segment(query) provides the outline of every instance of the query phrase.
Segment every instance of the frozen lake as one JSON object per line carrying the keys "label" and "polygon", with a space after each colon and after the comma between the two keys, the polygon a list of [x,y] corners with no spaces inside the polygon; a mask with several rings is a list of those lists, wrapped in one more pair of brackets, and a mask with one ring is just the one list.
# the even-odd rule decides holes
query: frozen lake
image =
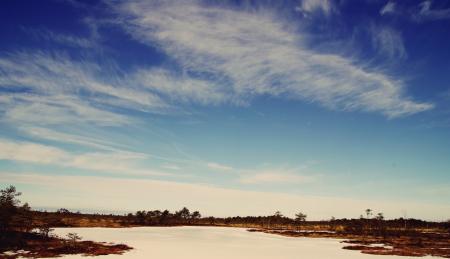
{"label": "frozen lake", "polygon": [[[358,251],[351,251],[340,248],[344,245],[333,239],[293,238],[254,232],[249,232],[244,229],[215,227],[139,227],[137,228],[60,228],[55,230],[55,234],[63,236],[70,232],[78,233],[85,240],[101,241],[119,243],[124,243],[135,248],[123,255],[113,255],[103,256],[99,258],[143,258],[172,259],[178,258],[191,259],[218,259],[222,258],[231,259],[249,259],[253,258],[262,259],[266,258],[287,259],[301,258],[310,259],[363,259],[367,258],[374,259],[387,259],[394,258],[394,256],[384,256],[363,254]],[[66,256],[63,258],[87,258],[80,256]],[[404,259],[413,257],[400,257],[395,255],[395,259]]]}

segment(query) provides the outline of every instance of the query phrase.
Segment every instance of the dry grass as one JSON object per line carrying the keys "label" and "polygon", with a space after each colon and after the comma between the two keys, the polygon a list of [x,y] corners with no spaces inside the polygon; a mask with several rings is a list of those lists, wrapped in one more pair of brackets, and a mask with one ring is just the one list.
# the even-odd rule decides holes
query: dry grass
{"label": "dry grass", "polygon": [[436,233],[418,232],[413,235],[406,235],[376,236],[368,236],[342,233],[338,232],[304,232],[261,229],[251,229],[250,231],[281,235],[291,237],[329,238],[345,239],[341,242],[351,245],[344,246],[343,249],[354,250],[358,250],[366,254],[385,255],[412,256],[420,257],[429,255],[432,256],[437,256],[446,258],[450,258],[450,233]]}

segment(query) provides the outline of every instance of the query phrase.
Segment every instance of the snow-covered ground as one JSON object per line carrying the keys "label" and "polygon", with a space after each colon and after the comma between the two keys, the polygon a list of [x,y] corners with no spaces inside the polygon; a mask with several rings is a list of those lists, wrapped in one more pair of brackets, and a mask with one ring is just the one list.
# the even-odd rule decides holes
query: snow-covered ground
{"label": "snow-covered ground", "polygon": [[[188,259],[219,259],[223,258],[230,259],[250,259],[254,258],[261,259],[269,258],[274,259],[297,259],[301,258],[308,259],[378,259],[391,259],[395,256],[385,256],[363,254],[358,251],[352,251],[341,249],[342,245],[338,240],[317,238],[293,238],[254,232],[248,232],[244,229],[215,227],[140,227],[136,228],[60,228],[55,230],[55,234],[63,236],[70,232],[74,232],[82,236],[84,240],[102,241],[126,244],[136,248],[122,255],[108,255],[107,258],[134,258],[175,259],[179,258]],[[87,258],[78,256],[66,256],[63,258]],[[409,257],[394,257],[398,259],[405,259]]]}

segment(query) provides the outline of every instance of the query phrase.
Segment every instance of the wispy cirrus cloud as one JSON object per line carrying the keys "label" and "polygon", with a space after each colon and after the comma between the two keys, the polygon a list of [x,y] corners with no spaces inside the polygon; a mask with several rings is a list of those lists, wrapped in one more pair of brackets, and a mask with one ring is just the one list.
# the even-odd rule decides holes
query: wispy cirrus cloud
{"label": "wispy cirrus cloud", "polygon": [[[262,185],[266,184],[275,185],[297,184],[314,182],[315,178],[314,176],[304,174],[302,171],[297,168],[261,168],[263,169],[244,170],[240,173],[238,181],[243,184],[251,184]],[[307,168],[306,164],[304,167]]]}
{"label": "wispy cirrus cloud", "polygon": [[336,9],[332,1],[326,0],[301,0],[299,6],[296,7],[296,11],[298,11],[304,14],[305,15],[309,15],[317,11],[321,11],[324,15],[329,16],[332,12],[336,11]]}
{"label": "wispy cirrus cloud", "polygon": [[32,36],[37,40],[42,40],[50,42],[54,42],[62,45],[77,48],[93,48],[99,45],[93,37],[82,37],[76,36],[69,34],[56,33],[50,30],[42,28],[38,29],[23,28],[22,30]]}
{"label": "wispy cirrus cloud", "polygon": [[83,100],[79,97],[74,95],[34,94],[13,93],[15,94],[9,94],[9,103],[1,108],[4,112],[3,119],[12,125],[20,126],[21,125],[51,125],[68,124],[91,123],[102,126],[124,125],[132,122],[132,119],[120,114],[103,109],[98,108],[92,105],[89,101]]}
{"label": "wispy cirrus cloud", "polygon": [[424,1],[419,5],[420,9],[419,12],[414,15],[415,20],[418,21],[435,20],[450,19],[450,8],[441,8],[443,9],[437,8],[433,8],[433,1],[429,0],[425,1]]}
{"label": "wispy cirrus cloud", "polygon": [[286,174],[278,172],[266,172],[250,176],[244,176],[239,179],[239,182],[246,184],[272,184],[270,185],[277,184],[295,184],[309,182],[311,181],[310,178],[301,176],[301,175],[290,174]]}
{"label": "wispy cirrus cloud", "polygon": [[404,43],[403,38],[400,32],[390,27],[386,26],[379,26],[372,24],[370,27],[370,32],[372,40],[372,45],[375,50],[380,54],[391,59],[404,59],[408,57],[407,52]]}
{"label": "wispy cirrus cloud", "polygon": [[178,170],[182,169],[177,165],[173,164],[163,164],[161,167],[165,169],[174,170]]}
{"label": "wispy cirrus cloud", "polygon": [[67,167],[91,171],[130,175],[153,176],[163,176],[168,174],[166,173],[145,169],[139,166],[139,162],[141,162],[147,158],[145,154],[130,152],[97,152],[73,153],[57,147],[32,142],[20,141],[15,141],[4,139],[0,139],[0,160],[7,160],[25,163],[29,163]]}
{"label": "wispy cirrus cloud", "polygon": [[171,101],[180,102],[184,104],[195,103],[199,103],[205,105],[216,105],[224,103],[229,100],[230,96],[225,91],[218,89],[218,85],[211,81],[198,78],[194,78],[185,74],[172,72],[166,69],[160,68],[141,68],[130,75],[131,84],[143,86],[141,87],[156,92]]}
{"label": "wispy cirrus cloud", "polygon": [[408,6],[403,3],[399,1],[395,3],[390,0],[380,11],[380,15],[387,14],[394,14],[402,16],[409,19],[414,22],[419,23],[442,20],[450,19],[450,9],[444,2],[440,1],[425,0],[416,5],[412,6]]}
{"label": "wispy cirrus cloud", "polygon": [[89,147],[98,150],[115,151],[126,150],[127,147],[116,142],[109,141],[103,140],[97,136],[95,138],[93,137],[76,134],[69,133],[66,131],[63,132],[61,131],[48,128],[38,127],[29,127],[22,127],[18,129],[22,132],[32,137],[49,141],[47,140],[63,143],[73,144],[84,147]]}
{"label": "wispy cirrus cloud", "polygon": [[380,15],[385,15],[390,14],[395,12],[396,7],[396,3],[392,1],[390,1],[386,3],[387,4],[383,6],[380,11]]}
{"label": "wispy cirrus cloud", "polygon": [[233,168],[229,166],[213,162],[210,162],[206,164],[208,168],[215,170],[224,171],[228,171],[233,170]]}
{"label": "wispy cirrus cloud", "polygon": [[[356,60],[332,54],[320,54],[309,49],[306,37],[295,28],[285,23],[273,12],[265,10],[257,11],[239,11],[221,6],[207,5],[194,1],[180,3],[153,1],[131,1],[122,3],[113,8],[118,16],[119,24],[137,40],[162,50],[175,62],[177,69],[141,66],[126,72],[122,71],[111,61],[100,62],[83,58],[75,59],[62,52],[36,51],[32,50],[2,54],[0,58],[0,87],[14,90],[2,94],[4,117],[8,122],[49,124],[90,122],[100,125],[124,125],[133,120],[119,110],[128,109],[146,112],[163,113],[176,110],[176,106],[186,104],[217,105],[221,104],[248,105],[255,98],[265,95],[316,103],[333,110],[377,112],[391,118],[417,113],[432,108],[433,104],[415,101],[408,97],[402,80],[358,64]],[[400,36],[395,31],[384,29],[374,37],[373,43],[380,52],[393,57],[405,57],[406,53]],[[80,46],[89,46],[87,39],[45,31],[42,37]],[[321,7],[331,11],[329,1],[302,1],[302,5],[308,10]]]}
{"label": "wispy cirrus cloud", "polygon": [[[237,11],[232,9],[202,4],[196,1],[189,1],[181,3],[172,1],[130,1],[122,3],[114,8],[121,25],[136,39],[147,45],[159,48],[175,61],[184,74],[198,80],[205,80],[208,86],[213,88],[215,93],[219,93],[230,102],[247,103],[257,96],[268,95],[317,103],[330,109],[339,110],[377,112],[391,118],[412,114],[431,109],[433,104],[414,101],[405,92],[405,84],[400,80],[360,64],[355,60],[338,55],[317,53],[308,48],[306,38],[297,29],[283,22],[276,14],[269,11]],[[207,93],[203,98],[210,98]]]}
{"label": "wispy cirrus cloud", "polygon": [[0,56],[0,86],[3,90],[2,95],[4,104],[1,108],[4,112],[4,118],[13,125],[27,124],[50,125],[56,125],[64,123],[78,124],[83,123],[88,123],[100,125],[122,125],[131,123],[135,120],[118,110],[124,109],[148,112],[163,113],[171,109],[170,105],[154,93],[135,84],[125,76],[112,64],[100,64],[85,59],[75,60],[63,52],[35,51],[30,51],[8,53]]}
{"label": "wispy cirrus cloud", "polygon": [[19,161],[23,161],[35,163],[44,164],[58,163],[58,162],[66,159],[67,155],[64,151],[58,148],[50,146],[42,145],[37,144],[28,142],[20,142],[12,141],[4,139],[0,139],[0,159],[5,160]]}

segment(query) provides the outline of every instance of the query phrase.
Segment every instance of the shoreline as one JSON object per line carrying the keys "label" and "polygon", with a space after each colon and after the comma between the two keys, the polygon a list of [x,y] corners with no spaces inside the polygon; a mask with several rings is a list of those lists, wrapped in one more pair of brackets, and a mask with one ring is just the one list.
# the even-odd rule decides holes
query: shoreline
{"label": "shoreline", "polygon": [[250,232],[258,232],[279,235],[287,237],[325,238],[329,238],[340,239],[342,244],[349,244],[342,247],[343,249],[360,251],[362,253],[376,255],[386,255],[409,256],[415,257],[432,256],[447,258],[450,258],[450,234],[440,233],[421,233],[420,237],[414,236],[392,236],[388,237],[376,236],[366,236],[333,232],[329,231],[303,231],[281,230],[259,229],[254,228],[246,230]]}
{"label": "shoreline", "polygon": [[11,233],[11,239],[17,239],[21,242],[0,248],[0,258],[10,259],[21,258],[43,258],[60,257],[66,255],[70,255],[79,254],[83,256],[93,256],[117,254],[122,254],[133,249],[133,248],[125,244],[118,244],[102,242],[96,242],[88,240],[81,240],[77,239],[71,240],[55,236],[44,237],[36,233]]}
{"label": "shoreline", "polygon": [[[445,233],[422,233],[418,236],[391,236],[387,237],[377,236],[363,236],[355,234],[343,233],[328,231],[300,230],[301,231],[254,228],[249,228],[244,226],[198,225],[180,225],[176,226],[152,226],[157,227],[171,228],[174,227],[211,227],[244,228],[249,232],[258,232],[288,237],[321,238],[327,238],[339,240],[344,245],[342,249],[359,251],[363,254],[409,256],[415,257],[432,256],[450,258],[450,235]],[[47,239],[31,240],[26,246],[15,249],[2,251],[0,258],[18,258],[19,256],[27,258],[52,257],[56,257],[73,254],[80,254],[84,256],[93,256],[113,254],[122,254],[134,248],[124,244],[115,244],[102,242],[86,241],[77,241],[75,246],[71,245],[68,240],[57,237],[51,237]],[[151,227],[151,226],[92,227],[83,227],[88,229],[97,228],[109,228],[113,229],[128,228]],[[63,229],[70,229],[74,227],[60,227]],[[11,254],[4,254],[8,252]]]}

